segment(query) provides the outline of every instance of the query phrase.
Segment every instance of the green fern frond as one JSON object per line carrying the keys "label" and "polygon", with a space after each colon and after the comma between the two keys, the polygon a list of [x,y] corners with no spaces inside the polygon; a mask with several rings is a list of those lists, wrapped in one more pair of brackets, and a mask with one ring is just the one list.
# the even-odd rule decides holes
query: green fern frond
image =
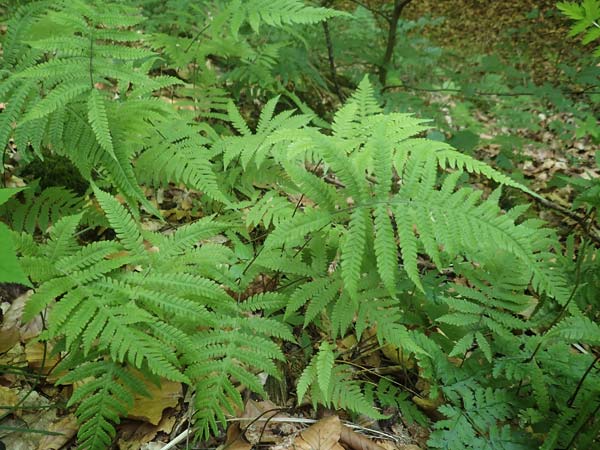
{"label": "green fern frond", "polygon": [[165,186],[173,182],[181,182],[190,188],[199,190],[214,200],[227,204],[229,200],[222,191],[209,150],[205,146],[208,140],[201,136],[199,127],[188,125],[183,125],[178,121],[167,121],[157,131],[156,135],[149,136],[148,146],[137,159],[135,169],[139,179],[150,183],[156,186]]}
{"label": "green fern frond", "polygon": [[344,281],[344,286],[348,291],[351,297],[356,295],[360,279],[367,239],[367,231],[369,228],[369,220],[368,211],[363,208],[357,208],[351,215],[348,231],[344,239],[341,249],[342,253],[341,257],[342,261],[342,278]]}
{"label": "green fern frond", "polygon": [[322,230],[332,223],[332,218],[329,214],[325,214],[321,211],[316,209],[309,209],[302,214],[298,214],[289,220],[280,224],[268,237],[265,244],[266,248],[275,248],[285,243],[289,245],[304,241],[305,236],[313,232]]}
{"label": "green fern frond", "polygon": [[334,365],[334,361],[335,357],[332,348],[326,340],[320,346],[316,356],[315,355],[316,362],[315,367],[318,385],[322,392],[328,392],[330,387],[331,375]]}
{"label": "green fern frond", "polygon": [[126,415],[128,409],[133,403],[133,393],[138,392],[145,393],[145,389],[141,383],[125,373],[124,369],[117,364],[105,361],[98,361],[84,364],[58,380],[58,384],[70,384],[85,379],[89,380],[76,390],[70,400],[68,406],[79,403],[76,413],[80,424],[78,432],[78,447],[87,450],[102,450],[109,447],[116,434],[113,423],[119,424],[119,417]]}
{"label": "green fern frond", "polygon": [[22,194],[23,201],[13,198],[0,207],[0,213],[7,218],[12,229],[17,232],[25,232],[33,235],[38,229],[44,232],[48,231],[48,227],[57,223],[61,217],[73,215],[81,211],[84,207],[82,198],[66,188],[60,187],[49,187],[38,192],[38,181],[29,184],[27,189]]}
{"label": "green fern frond", "polygon": [[89,122],[96,136],[97,140],[101,147],[114,157],[114,150],[107,112],[104,98],[97,89],[92,89],[88,97],[88,116]]}
{"label": "green fern frond", "polygon": [[312,24],[324,21],[330,18],[343,15],[343,13],[327,8],[307,6],[302,1],[296,0],[277,0],[273,1],[257,0],[252,0],[248,2],[243,2],[240,0],[234,0],[230,6],[233,16],[231,23],[231,30],[235,37],[238,33],[240,26],[245,22],[249,23],[254,32],[258,33],[262,23],[271,26],[279,28],[294,24]]}
{"label": "green fern frond", "polygon": [[549,330],[545,335],[546,338],[560,337],[570,342],[579,342],[586,343],[590,345],[600,345],[600,326],[595,322],[584,316],[571,316],[563,320]]}
{"label": "green fern frond", "polygon": [[110,224],[117,234],[126,249],[134,255],[139,255],[144,253],[144,248],[143,239],[139,231],[136,223],[127,211],[115,198],[93,186],[95,194],[100,205],[106,214]]}

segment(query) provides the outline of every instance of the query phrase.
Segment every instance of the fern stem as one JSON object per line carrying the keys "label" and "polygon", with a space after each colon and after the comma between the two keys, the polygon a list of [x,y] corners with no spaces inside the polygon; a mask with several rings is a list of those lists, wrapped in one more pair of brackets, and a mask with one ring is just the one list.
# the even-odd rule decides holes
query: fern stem
{"label": "fern stem", "polygon": [[582,421],[581,425],[580,425],[571,438],[569,442],[565,448],[566,450],[570,449],[573,445],[579,434],[588,421],[592,418],[595,418],[597,413],[600,409],[600,401],[598,401],[598,404],[594,410],[588,417],[586,420]]}
{"label": "fern stem", "polygon": [[586,378],[593,368],[598,360],[600,360],[600,354],[595,357],[595,358],[586,370],[580,379],[572,395],[567,402],[567,404],[570,408],[572,406]]}
{"label": "fern stem", "polygon": [[[548,331],[557,324],[567,310],[572,300],[573,300],[578,289],[581,281],[581,268],[587,247],[589,241],[584,241],[579,250],[576,265],[575,282],[573,288],[569,297],[567,301],[563,306],[558,314],[547,328]],[[532,354],[526,361],[526,363],[531,362],[541,348],[543,342],[539,342],[537,346],[534,350]]]}

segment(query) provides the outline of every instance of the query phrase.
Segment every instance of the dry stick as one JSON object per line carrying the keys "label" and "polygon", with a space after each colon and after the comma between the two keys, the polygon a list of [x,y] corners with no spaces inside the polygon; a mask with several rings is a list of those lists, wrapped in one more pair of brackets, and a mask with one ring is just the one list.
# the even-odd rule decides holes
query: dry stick
{"label": "dry stick", "polygon": [[[290,417],[274,417],[269,419],[259,418],[252,419],[246,418],[243,419],[239,418],[235,418],[227,419],[227,422],[239,422],[251,420],[258,422],[267,421],[275,423],[288,423],[313,424],[319,421],[315,419]],[[342,423],[347,427],[353,430],[358,430],[378,437],[381,439],[387,439],[398,443],[398,437],[378,430],[369,428],[343,421]],[[190,429],[185,430],[164,446],[159,449],[162,450],[169,450],[175,448],[175,446],[187,438],[190,434]]]}
{"label": "dry stick", "polygon": [[412,0],[395,0],[394,7],[389,23],[388,35],[385,53],[379,71],[379,78],[381,85],[385,86],[387,78],[387,68],[391,61],[396,43],[397,37],[397,28],[400,17],[403,10]]}

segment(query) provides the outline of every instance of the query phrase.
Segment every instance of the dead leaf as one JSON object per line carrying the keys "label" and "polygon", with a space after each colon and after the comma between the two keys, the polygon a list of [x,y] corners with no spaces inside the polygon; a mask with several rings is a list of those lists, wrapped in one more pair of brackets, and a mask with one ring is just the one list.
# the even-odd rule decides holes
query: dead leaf
{"label": "dead leaf", "polygon": [[245,438],[240,428],[240,424],[236,422],[230,425],[227,430],[227,438],[222,450],[250,450],[253,446]]}
{"label": "dead leaf", "polygon": [[161,420],[164,409],[177,406],[178,402],[182,395],[182,384],[166,380],[161,380],[161,385],[157,386],[151,382],[146,382],[146,388],[150,394],[150,398],[140,395],[136,395],[134,399],[134,404],[128,412],[128,418],[140,420],[148,422],[154,425],[158,425]]}
{"label": "dead leaf", "polygon": [[[176,421],[176,417],[174,413],[173,415],[165,415],[157,426],[151,424],[146,422],[143,423],[135,421],[125,423],[119,427],[119,438],[117,442],[117,447],[121,450],[138,450],[142,448],[147,448],[151,447],[151,442],[156,436],[160,432],[168,434],[171,432]],[[157,447],[162,448],[164,443]]]}
{"label": "dead leaf", "polygon": [[[240,426],[245,427],[244,435],[249,442],[254,445],[261,443],[274,443],[280,441],[282,436],[290,435],[297,432],[300,428],[296,422],[269,421],[274,418],[281,419],[290,418],[290,416],[280,412],[281,408],[270,401],[265,401],[257,402],[252,400],[248,400],[245,406],[244,412],[240,419]],[[259,417],[264,420],[254,420]]]}
{"label": "dead leaf", "polygon": [[58,355],[51,356],[51,346],[38,341],[28,341],[25,346],[25,355],[29,367],[39,373],[42,373],[48,375],[55,365],[60,361]]}
{"label": "dead leaf", "polygon": [[307,429],[301,432],[294,441],[293,448],[296,450],[344,450],[339,441],[341,433],[341,423],[338,416],[330,416],[322,419]]}
{"label": "dead leaf", "polygon": [[0,414],[4,414],[8,408],[13,407],[19,402],[18,397],[15,391],[11,388],[0,385],[0,404],[2,407],[0,410]]}
{"label": "dead leaf", "polygon": [[383,448],[373,441],[365,436],[358,433],[346,426],[342,424],[341,429],[340,442],[346,446],[354,450],[384,450]]}
{"label": "dead leaf", "polygon": [[38,316],[26,324],[22,324],[21,320],[25,304],[33,292],[32,289],[12,301],[5,311],[3,306],[4,315],[0,332],[0,353],[6,352],[15,345],[18,341],[26,341],[38,336],[42,329],[42,319]]}
{"label": "dead leaf", "polygon": [[74,437],[77,432],[78,428],[76,417],[73,415],[69,414],[51,425],[48,431],[62,433],[59,435],[44,435],[38,445],[38,450],[58,450]]}

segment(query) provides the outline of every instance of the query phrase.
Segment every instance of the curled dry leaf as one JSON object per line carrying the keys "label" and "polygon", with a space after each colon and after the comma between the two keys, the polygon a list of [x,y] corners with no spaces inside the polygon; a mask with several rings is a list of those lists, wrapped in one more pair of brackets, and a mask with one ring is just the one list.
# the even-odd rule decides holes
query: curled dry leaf
{"label": "curled dry leaf", "polygon": [[225,443],[220,450],[252,450],[253,445],[247,441],[241,431],[239,423],[235,422],[230,425],[227,430],[227,438]]}
{"label": "curled dry leaf", "polygon": [[322,419],[307,429],[301,432],[294,441],[292,448],[296,450],[344,450],[339,442],[341,434],[341,423],[338,416],[330,416]]}
{"label": "curled dry leaf", "polygon": [[341,429],[340,442],[346,446],[354,450],[384,450],[382,447],[367,437],[356,432],[350,428],[342,424]]}

